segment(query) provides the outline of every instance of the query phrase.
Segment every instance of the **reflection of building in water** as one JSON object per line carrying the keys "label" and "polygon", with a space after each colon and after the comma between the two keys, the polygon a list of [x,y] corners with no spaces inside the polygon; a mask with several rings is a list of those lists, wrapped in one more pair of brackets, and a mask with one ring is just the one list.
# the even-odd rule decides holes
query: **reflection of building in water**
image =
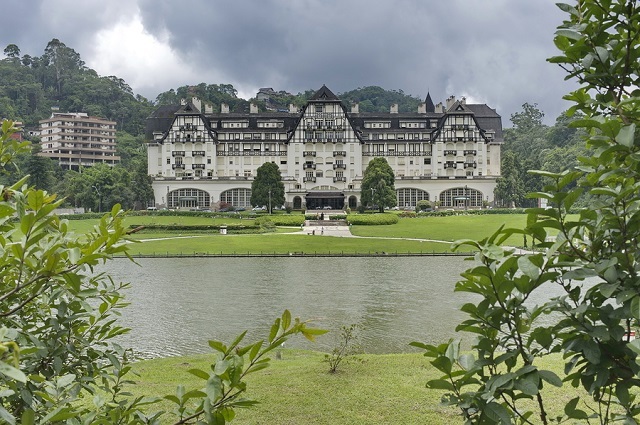
{"label": "reflection of building in water", "polygon": [[278,163],[285,184],[286,202],[294,208],[356,208],[360,202],[360,189],[364,170],[371,159],[383,156],[394,171],[398,206],[412,208],[421,200],[437,201],[441,207],[476,208],[493,201],[493,191],[500,173],[500,148],[502,141],[501,116],[484,104],[468,104],[451,96],[444,104],[434,105],[429,94],[416,112],[402,114],[394,104],[388,113],[360,113],[357,104],[349,109],[324,85],[299,112],[292,104],[287,112],[258,112],[257,106],[252,104],[249,113],[231,113],[227,104],[222,104],[218,113],[195,97],[180,105],[160,107],[149,119],[147,126],[149,173],[153,178],[156,204],[170,208],[210,208],[222,204],[244,207],[250,206],[251,184],[258,167],[266,162]]}

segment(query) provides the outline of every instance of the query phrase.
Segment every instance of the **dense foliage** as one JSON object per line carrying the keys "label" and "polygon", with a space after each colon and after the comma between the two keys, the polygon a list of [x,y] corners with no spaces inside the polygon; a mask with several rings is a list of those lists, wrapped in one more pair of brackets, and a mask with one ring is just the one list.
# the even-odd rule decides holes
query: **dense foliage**
{"label": "dense foliage", "polygon": [[256,178],[252,181],[251,192],[251,204],[255,207],[266,206],[270,215],[273,211],[273,208],[282,206],[285,202],[285,190],[281,175],[280,170],[277,164],[271,162],[267,162],[256,169]]}
{"label": "dense foliage", "polygon": [[391,213],[378,213],[374,214],[347,214],[347,220],[349,224],[362,225],[387,225],[394,224],[398,223],[399,219],[397,214]]}
{"label": "dense foliage", "polygon": [[[456,330],[474,334],[473,352],[462,352],[458,340],[437,346],[416,343],[433,359],[432,364],[443,373],[442,378],[430,381],[427,387],[447,390],[444,403],[458,406],[468,424],[544,424],[565,422],[638,424],[640,405],[637,397],[640,384],[640,339],[632,338],[632,331],[638,330],[640,315],[640,139],[637,127],[640,117],[640,5],[634,0],[578,0],[575,6],[564,4],[558,5],[569,16],[556,33],[554,41],[561,54],[549,60],[566,70],[570,79],[576,79],[581,87],[564,97],[574,103],[567,115],[575,118],[572,127],[584,134],[591,156],[582,159],[579,168],[560,172],[540,171],[533,174],[544,181],[544,188],[528,196],[548,201],[549,208],[528,209],[528,223],[526,229],[500,229],[491,237],[481,241],[461,241],[460,245],[469,245],[476,249],[476,266],[466,271],[455,290],[480,296],[480,303],[466,303],[461,310],[469,316]],[[571,398],[560,412],[550,410],[548,386],[578,386],[588,395]],[[534,241],[533,252],[521,254],[500,244],[512,234],[521,234]],[[564,377],[540,367],[540,358],[560,352],[565,360]],[[539,306],[530,301],[537,296],[543,299],[549,285],[558,286],[564,294]],[[575,217],[567,213],[584,192],[591,200]],[[556,320],[542,320],[549,315]]]}
{"label": "dense foliage", "polygon": [[397,202],[395,188],[395,176],[393,170],[384,157],[376,157],[369,162],[364,172],[361,187],[361,201],[362,205],[376,208],[382,213],[386,207],[395,207]]}

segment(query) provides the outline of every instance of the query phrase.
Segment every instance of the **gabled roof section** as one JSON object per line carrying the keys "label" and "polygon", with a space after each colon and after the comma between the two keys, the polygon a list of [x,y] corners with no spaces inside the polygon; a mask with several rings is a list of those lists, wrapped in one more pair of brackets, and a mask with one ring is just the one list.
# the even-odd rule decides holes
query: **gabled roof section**
{"label": "gabled roof section", "polygon": [[340,100],[333,92],[326,87],[326,85],[324,85],[308,100],[311,101],[335,101],[339,102]]}
{"label": "gabled roof section", "polygon": [[427,113],[431,112],[431,113],[435,112],[435,106],[432,100],[429,91],[428,93],[425,100],[426,110]]}
{"label": "gabled roof section", "polygon": [[467,107],[468,106],[460,101],[455,101],[447,111],[447,113],[462,113],[473,114],[473,111]]}
{"label": "gabled roof section", "polygon": [[200,114],[200,110],[189,100],[183,105],[181,105],[180,109],[175,113],[177,114]]}

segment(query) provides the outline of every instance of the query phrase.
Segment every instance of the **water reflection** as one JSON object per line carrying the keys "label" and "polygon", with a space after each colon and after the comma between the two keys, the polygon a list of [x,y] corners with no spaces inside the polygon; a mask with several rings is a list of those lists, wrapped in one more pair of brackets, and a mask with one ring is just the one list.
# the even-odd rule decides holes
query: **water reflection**
{"label": "water reflection", "polygon": [[[122,342],[148,357],[175,355],[210,351],[206,342],[210,339],[230,340],[243,330],[248,330],[248,336],[256,338],[265,336],[274,319],[286,308],[301,319],[313,319],[317,326],[334,330],[354,322],[362,326],[361,337],[363,350],[373,353],[405,352],[413,350],[407,344],[415,340],[434,344],[444,342],[455,335],[454,328],[465,317],[458,311],[461,305],[474,299],[471,295],[452,292],[460,273],[470,265],[459,257],[425,257],[393,258],[218,258],[140,259],[141,268],[125,260],[116,260],[104,267],[116,279],[133,283],[127,297],[131,304],[123,313],[122,323],[133,330]],[[287,344],[292,347],[329,351],[335,343],[335,337],[323,336],[314,345],[301,337],[290,340]]]}

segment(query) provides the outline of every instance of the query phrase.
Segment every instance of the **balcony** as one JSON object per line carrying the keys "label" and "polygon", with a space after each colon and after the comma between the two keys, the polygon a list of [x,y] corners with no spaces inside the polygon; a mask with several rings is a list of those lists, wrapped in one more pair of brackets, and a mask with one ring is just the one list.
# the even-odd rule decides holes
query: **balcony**
{"label": "balcony", "polygon": [[205,164],[192,164],[192,169],[205,169]]}
{"label": "balcony", "polygon": [[333,164],[333,169],[346,169],[346,164],[342,163],[335,163],[337,164]]}
{"label": "balcony", "polygon": [[463,153],[465,156],[470,155],[477,155],[477,150],[464,150]]}
{"label": "balcony", "polygon": [[316,169],[316,164],[312,163],[307,163],[303,164],[303,169]]}
{"label": "balcony", "polygon": [[346,177],[333,177],[333,181],[334,183],[337,182],[346,182]]}
{"label": "balcony", "polygon": [[310,156],[314,157],[316,156],[316,152],[312,151],[304,151],[303,154],[305,156]]}
{"label": "balcony", "polygon": [[172,164],[172,169],[184,169],[185,167],[185,165],[183,164]]}
{"label": "balcony", "polygon": [[334,157],[339,156],[344,156],[342,157],[346,156],[346,151],[334,151],[333,154]]}
{"label": "balcony", "polygon": [[465,169],[472,168],[477,168],[477,165],[475,161],[473,162],[466,162],[464,163],[464,167]]}
{"label": "balcony", "polygon": [[173,151],[172,154],[173,157],[184,157],[185,155],[185,151]]}
{"label": "balcony", "polygon": [[316,177],[303,177],[303,182],[316,182]]}
{"label": "balcony", "polygon": [[445,169],[452,168],[456,169],[456,164],[457,163],[448,161],[449,162],[445,162],[444,167]]}
{"label": "balcony", "polygon": [[193,157],[200,156],[205,156],[205,151],[192,151],[192,155]]}
{"label": "balcony", "polygon": [[445,156],[455,156],[457,155],[457,151],[455,150],[445,150],[444,153]]}

